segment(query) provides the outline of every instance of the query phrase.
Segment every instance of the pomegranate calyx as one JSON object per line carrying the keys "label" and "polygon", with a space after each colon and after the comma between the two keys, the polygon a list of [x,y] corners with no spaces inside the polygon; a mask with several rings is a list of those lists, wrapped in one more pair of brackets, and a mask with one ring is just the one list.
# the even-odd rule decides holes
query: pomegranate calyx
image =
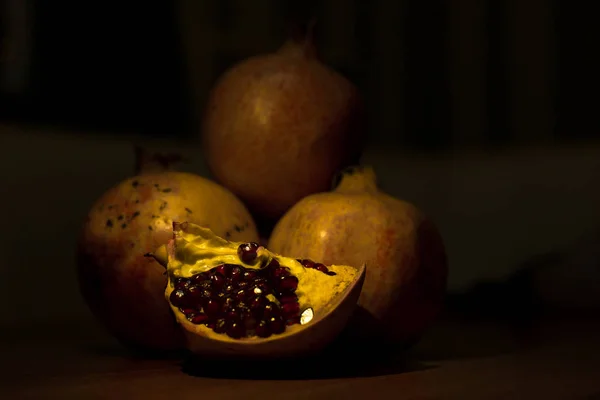
{"label": "pomegranate calyx", "polygon": [[141,146],[137,145],[134,146],[135,160],[135,166],[134,168],[136,175],[174,170],[176,165],[187,161],[181,154],[175,153],[165,153],[151,152]]}
{"label": "pomegranate calyx", "polygon": [[167,270],[168,281],[165,296],[186,336],[189,350],[198,354],[216,356],[241,356],[266,357],[292,355],[318,350],[335,338],[342,330],[355,307],[364,281],[366,266],[358,268],[339,265],[328,266],[309,260],[298,260],[273,253],[256,243],[231,242],[215,235],[210,229],[189,223],[177,223],[173,238],[167,246],[168,261]]}
{"label": "pomegranate calyx", "polygon": [[314,29],[317,21],[317,17],[313,17],[305,24],[298,24],[293,27],[290,37],[279,49],[278,54],[293,57],[299,57],[307,59],[318,57],[318,53],[314,38]]}
{"label": "pomegranate calyx", "polygon": [[334,191],[342,193],[361,192],[378,192],[377,178],[373,166],[352,166],[342,170],[334,177],[333,184]]}

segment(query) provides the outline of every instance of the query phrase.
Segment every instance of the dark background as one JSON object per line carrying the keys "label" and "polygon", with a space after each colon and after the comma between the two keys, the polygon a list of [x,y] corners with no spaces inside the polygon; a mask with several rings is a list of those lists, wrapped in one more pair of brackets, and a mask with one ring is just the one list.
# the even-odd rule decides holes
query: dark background
{"label": "dark background", "polygon": [[[73,244],[89,206],[106,189],[133,173],[133,143],[186,151],[193,162],[186,168],[207,175],[197,144],[199,115],[211,85],[223,70],[247,56],[275,50],[284,40],[289,22],[317,15],[317,41],[323,60],[356,82],[368,104],[370,121],[369,144],[363,160],[375,166],[382,185],[390,194],[412,201],[433,217],[444,235],[450,259],[449,291],[458,293],[481,281],[500,282],[526,266],[546,263],[556,268],[542,279],[543,294],[548,301],[587,304],[578,294],[597,291],[600,261],[598,252],[600,209],[600,152],[597,110],[597,16],[577,1],[510,0],[398,1],[349,1],[341,0],[286,2],[274,0],[155,1],[151,2],[0,0],[0,79],[0,159],[4,234],[0,247],[3,255],[0,292],[10,300],[0,302],[3,323],[90,316],[79,298],[74,277]],[[27,284],[37,300],[16,308],[11,305],[23,273],[52,279],[34,279]]]}
{"label": "dark background", "polygon": [[[220,32],[231,32],[241,40],[260,25],[269,24],[268,38],[256,41],[245,50],[237,50],[226,44],[214,46],[215,51],[207,52],[199,42],[196,49],[212,67],[194,71],[210,82],[233,63],[253,53],[270,51],[285,38],[285,22],[294,17],[312,14],[320,17],[318,40],[329,43],[322,57],[359,85],[371,106],[372,124],[385,142],[425,148],[438,148],[469,142],[503,144],[527,139],[518,136],[569,139],[592,137],[597,133],[591,98],[595,97],[590,82],[598,65],[588,55],[595,47],[593,13],[586,12],[580,2],[558,1],[480,1],[432,1],[402,0],[387,7],[382,1],[355,1],[259,2],[272,11],[258,19],[235,1],[212,2],[212,38],[218,42]],[[186,49],[192,48],[181,39],[186,30],[181,13],[182,2],[161,0],[150,3],[91,1],[48,1],[30,0],[28,25],[19,28],[30,32],[30,59],[26,83],[19,94],[2,93],[1,120],[77,128],[81,131],[127,132],[184,138],[196,134],[195,116],[198,108],[193,99]],[[452,81],[460,78],[461,68],[479,68],[481,81],[464,83],[481,86],[484,108],[478,111],[485,120],[474,138],[464,137],[453,122],[453,103],[460,102],[460,90]],[[547,118],[539,134],[521,133],[513,120],[515,112],[525,114],[523,124],[536,124],[536,119]],[[526,95],[534,101],[524,105],[513,97],[518,96],[520,81],[544,75]],[[468,23],[479,28],[470,34],[480,36],[477,41],[452,36]],[[383,128],[376,122],[390,118],[385,113],[393,113],[403,117],[395,130]],[[382,13],[392,20],[389,36],[378,33]],[[392,78],[387,74],[399,74],[396,93],[388,94],[383,88]],[[334,60],[330,50],[337,46],[350,49]],[[394,63],[398,68],[387,73],[383,63]],[[336,9],[333,17],[326,13],[329,2]],[[339,34],[336,25],[351,26]],[[477,67],[468,67],[473,58],[478,58]],[[339,42],[331,44],[332,36]]]}

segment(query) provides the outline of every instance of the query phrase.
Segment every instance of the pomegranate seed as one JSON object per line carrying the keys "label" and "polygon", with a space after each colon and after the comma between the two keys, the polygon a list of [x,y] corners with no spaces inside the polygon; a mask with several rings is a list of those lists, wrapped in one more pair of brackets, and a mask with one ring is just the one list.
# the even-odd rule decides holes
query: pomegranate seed
{"label": "pomegranate seed", "polygon": [[271,293],[271,289],[269,284],[267,280],[260,278],[262,279],[257,279],[256,278],[254,287],[252,291],[255,294],[263,294],[265,295]]}
{"label": "pomegranate seed", "polygon": [[257,256],[257,251],[259,247],[259,244],[254,242],[250,242],[248,243],[244,243],[239,246],[237,252],[238,256],[243,263],[251,265],[255,263]]}
{"label": "pomegranate seed", "polygon": [[185,278],[176,278],[174,282],[174,285],[175,289],[184,289],[190,286],[190,280],[189,280]]}
{"label": "pomegranate seed", "polygon": [[190,322],[194,323],[195,324],[202,324],[208,321],[209,317],[205,314],[197,314],[190,318],[189,317]]}
{"label": "pomegranate seed", "polygon": [[212,318],[213,318],[219,315],[221,309],[221,305],[219,304],[218,300],[212,299],[208,299],[205,303],[204,308],[204,312]]}
{"label": "pomegranate seed", "polygon": [[240,301],[236,304],[236,308],[240,309],[243,313],[249,313],[249,309],[247,305],[244,301]]}
{"label": "pomegranate seed", "polygon": [[271,334],[270,330],[266,321],[262,320],[258,324],[255,329],[255,332],[257,336],[264,338],[271,336]]}
{"label": "pomegranate seed", "polygon": [[217,333],[225,333],[226,329],[226,321],[223,319],[219,319],[216,323],[214,328],[213,329],[214,332]]}
{"label": "pomegranate seed", "polygon": [[301,260],[297,260],[306,268],[314,268],[314,264],[316,264],[311,260],[307,259],[303,259]]}
{"label": "pomegranate seed", "polygon": [[198,283],[206,281],[210,279],[210,275],[206,272],[204,272],[192,276],[190,279],[191,282],[198,284]]}
{"label": "pomegranate seed", "polygon": [[264,296],[256,296],[251,300],[250,304],[250,308],[252,312],[258,315],[263,313],[265,308],[269,303],[269,300]]}
{"label": "pomegranate seed", "polygon": [[257,278],[258,275],[256,271],[250,270],[243,272],[243,280],[248,281],[252,281]]}
{"label": "pomegranate seed", "polygon": [[282,333],[285,331],[285,326],[286,326],[283,320],[279,317],[273,317],[268,320],[268,325],[269,329],[273,334],[277,334]]}
{"label": "pomegranate seed", "polygon": [[241,290],[239,290],[235,295],[235,299],[239,301],[243,301],[247,299],[251,296],[251,292],[247,290],[243,289]]}
{"label": "pomegranate seed", "polygon": [[236,307],[231,307],[233,308],[229,308],[226,312],[225,318],[229,320],[241,319],[241,311],[240,309]]}
{"label": "pomegranate seed", "polygon": [[221,309],[225,312],[227,311],[227,309],[231,308],[234,306],[235,302],[234,298],[228,297],[223,300],[223,301]]}
{"label": "pomegranate seed", "polygon": [[215,271],[224,277],[228,277],[231,271],[231,266],[226,264],[222,265],[220,265],[215,268]]}
{"label": "pomegranate seed", "polygon": [[211,278],[212,283],[216,290],[217,289],[221,289],[224,285],[226,283],[226,279],[220,274],[212,274],[210,278]]}
{"label": "pomegranate seed", "polygon": [[169,297],[170,301],[174,306],[179,307],[185,307],[186,305],[185,303],[186,293],[185,291],[181,289],[177,289],[177,290],[172,291]]}
{"label": "pomegranate seed", "polygon": [[282,291],[294,291],[297,289],[298,283],[298,278],[294,276],[286,276],[280,278],[278,284],[278,289]]}
{"label": "pomegranate seed", "polygon": [[188,316],[197,312],[197,309],[193,308],[180,308],[179,310],[184,314],[187,316]]}
{"label": "pomegranate seed", "polygon": [[231,295],[235,291],[235,287],[233,285],[229,284],[226,284],[222,289],[220,293],[223,296],[227,296]]}
{"label": "pomegranate seed", "polygon": [[246,331],[244,325],[238,320],[231,320],[233,321],[228,321],[226,324],[226,331],[227,335],[235,339],[239,339],[240,338],[246,334]]}
{"label": "pomegranate seed", "polygon": [[214,297],[214,293],[209,289],[203,289],[201,292],[202,300],[206,300]]}
{"label": "pomegranate seed", "polygon": [[195,305],[199,305],[203,298],[205,297],[206,291],[196,285],[191,285],[187,290],[186,297],[190,299],[188,300]]}
{"label": "pomegranate seed", "polygon": [[263,315],[266,319],[274,317],[278,317],[281,315],[281,311],[279,307],[276,303],[272,302],[268,302],[270,303],[266,305],[263,310]]}
{"label": "pomegranate seed", "polygon": [[289,302],[291,303],[286,303],[282,304],[282,310],[284,314],[287,318],[290,318],[298,315],[299,311],[299,304],[296,302]]}
{"label": "pomegranate seed", "polygon": [[290,271],[289,268],[285,267],[275,267],[277,268],[273,268],[271,272],[271,276],[274,278],[278,278],[288,276],[290,275]]}
{"label": "pomegranate seed", "polygon": [[242,269],[240,267],[233,265],[232,264],[231,269],[229,276],[229,279],[234,283],[239,282],[242,278],[243,277],[242,273]]}
{"label": "pomegranate seed", "polygon": [[313,268],[321,272],[327,272],[328,270],[328,268],[323,264],[319,263],[315,263]]}
{"label": "pomegranate seed", "polygon": [[246,315],[242,320],[244,324],[246,331],[254,331],[258,324],[258,321],[253,317],[249,315]]}

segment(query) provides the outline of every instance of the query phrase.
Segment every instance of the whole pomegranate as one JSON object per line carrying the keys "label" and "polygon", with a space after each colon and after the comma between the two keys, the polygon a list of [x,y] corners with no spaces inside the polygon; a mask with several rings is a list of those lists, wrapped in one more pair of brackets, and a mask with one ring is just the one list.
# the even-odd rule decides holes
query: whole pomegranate
{"label": "whole pomegranate", "polygon": [[216,83],[210,95],[203,122],[203,148],[209,169],[218,181],[243,200],[256,217],[268,221],[274,221],[300,199],[310,194],[327,190],[336,171],[357,161],[362,143],[363,125],[363,109],[356,87],[344,77],[318,60],[310,29],[301,39],[290,39],[275,53],[257,56],[242,61],[225,72]]}
{"label": "whole pomegranate", "polygon": [[177,349],[183,346],[182,336],[164,296],[167,279],[164,268],[153,259],[143,255],[167,243],[173,236],[172,224],[174,220],[189,221],[209,228],[226,238],[242,241],[254,241],[258,239],[256,227],[247,209],[231,192],[209,180],[193,174],[157,168],[152,164],[138,175],[123,181],[103,194],[92,207],[85,222],[77,248],[77,272],[82,295],[93,313],[121,343],[138,350],[164,351]]}
{"label": "whole pomegranate", "polygon": [[417,340],[433,320],[441,307],[445,293],[447,274],[447,262],[443,242],[435,226],[414,206],[406,202],[392,197],[378,190],[374,170],[369,167],[358,167],[347,170],[335,191],[308,196],[292,207],[276,225],[269,241],[269,248],[273,251],[290,257],[317,259],[326,264],[367,265],[367,273],[355,319],[354,333],[406,344],[410,344]]}

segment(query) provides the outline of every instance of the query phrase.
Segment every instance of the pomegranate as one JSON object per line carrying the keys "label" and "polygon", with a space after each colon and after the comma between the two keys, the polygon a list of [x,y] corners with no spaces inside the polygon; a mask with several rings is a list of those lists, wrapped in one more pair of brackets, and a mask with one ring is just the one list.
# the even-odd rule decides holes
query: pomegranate
{"label": "pomegranate", "polygon": [[217,236],[209,229],[186,222],[173,224],[174,239],[170,241],[165,251],[160,249],[151,256],[160,261],[167,267],[169,281],[165,295],[186,335],[189,349],[197,354],[212,356],[238,356],[275,357],[302,354],[323,348],[339,334],[355,307],[365,277],[365,267],[358,268],[338,265],[327,266],[308,260],[297,260],[280,256],[253,242],[231,242]]}
{"label": "pomegranate", "polygon": [[334,191],[308,196],[291,208],[276,225],[269,241],[269,249],[290,257],[318,259],[325,263],[337,263],[351,265],[365,262],[369,267],[354,319],[352,332],[363,337],[374,337],[405,344],[413,344],[431,323],[441,307],[445,293],[447,274],[447,261],[442,239],[433,223],[428,219],[412,204],[392,197],[380,191],[377,186],[375,173],[371,167],[355,167],[345,171],[338,186]]}
{"label": "pomegranate", "polygon": [[125,180],[103,194],[92,207],[85,222],[78,245],[77,254],[77,270],[81,292],[92,312],[107,328],[110,332],[124,344],[138,350],[164,351],[183,347],[183,337],[163,296],[167,280],[162,267],[152,259],[146,258],[144,254],[167,242],[172,236],[172,220],[184,219],[209,227],[222,236],[236,240],[253,241],[258,239],[256,227],[247,209],[231,192],[209,180],[193,174],[158,168],[150,163],[147,168],[138,175]]}
{"label": "pomegranate", "polygon": [[275,53],[252,57],[235,65],[223,74],[212,89],[204,116],[203,127],[203,148],[209,169],[218,181],[242,199],[259,222],[272,223],[300,199],[310,194],[327,190],[336,171],[358,160],[363,137],[363,109],[358,92],[354,85],[344,77],[318,60],[312,38],[312,27],[302,39],[291,38]]}

